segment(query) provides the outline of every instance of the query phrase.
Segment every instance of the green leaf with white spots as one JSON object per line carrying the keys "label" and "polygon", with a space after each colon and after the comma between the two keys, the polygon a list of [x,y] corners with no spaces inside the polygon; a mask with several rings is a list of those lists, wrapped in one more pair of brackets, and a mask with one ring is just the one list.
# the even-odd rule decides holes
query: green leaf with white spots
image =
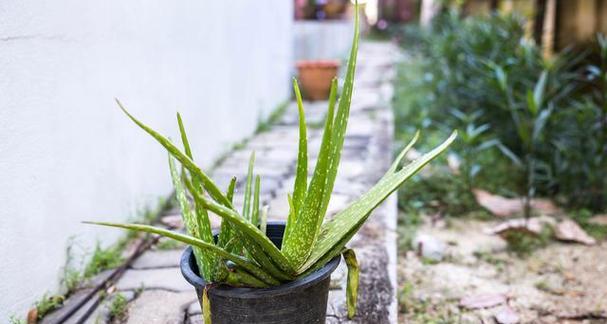
{"label": "green leaf with white spots", "polygon": [[174,145],[171,141],[137,119],[126,110],[119,100],[115,99],[117,103],[122,110],[133,122],[150,135],[159,143],[185,167],[188,171],[197,176],[200,177],[201,182],[205,189],[213,199],[225,206],[232,208],[231,204],[212,180],[185,154]]}
{"label": "green leaf with white spots", "polygon": [[260,229],[255,226],[248,221],[241,217],[232,209],[224,206],[206,197],[198,195],[197,193],[191,193],[198,196],[195,198],[200,200],[208,210],[230,222],[232,230],[240,237],[246,237],[259,246],[274,264],[280,268],[284,272],[290,274],[295,274],[294,268],[285,256],[281,252]]}
{"label": "green leaf with white spots", "polygon": [[251,199],[252,191],[253,171],[255,160],[255,152],[252,152],[249,160],[247,177],[246,180],[246,184],[245,189],[242,216],[251,223]]}
{"label": "green leaf with white spots", "polygon": [[443,143],[421,157],[399,170],[388,169],[392,173],[387,174],[370,190],[357,200],[341,211],[336,214],[331,220],[322,225],[318,241],[313,248],[310,256],[303,265],[298,268],[298,273],[304,273],[308,270],[323,265],[341,252],[341,250],[360,228],[375,208],[397,189],[408,179],[441,153],[455,140],[457,133],[453,132],[449,138]]}
{"label": "green leaf with white spots", "polygon": [[[293,197],[293,201],[294,213],[291,214],[297,217],[297,213],[304,202],[307,188],[308,165],[307,144],[307,134],[304,108],[301,93],[296,79],[294,77],[293,82],[293,86],[296,97],[298,110],[299,122],[299,141],[297,165],[296,172],[296,176],[294,184]],[[290,219],[287,223],[292,223]]]}
{"label": "green leaf with white spots", "polygon": [[[172,157],[169,154],[168,158],[171,176],[175,190],[175,195],[180,206],[182,216],[186,229],[191,236],[201,239],[206,242],[213,242],[201,238],[200,229],[194,213],[187,198],[185,190],[182,183],[181,178],[178,172]],[[196,257],[197,264],[202,274],[205,278],[212,278],[212,269],[215,262],[211,259],[213,255],[205,254],[198,248],[194,247],[193,251]]]}
{"label": "green leaf with white spots", "polygon": [[212,244],[203,241],[195,237],[174,232],[161,228],[148,225],[134,224],[125,224],[105,222],[83,222],[86,224],[91,224],[118,228],[160,235],[201,249],[217,256],[233,262],[247,271],[252,275],[261,280],[269,285],[277,285],[280,283],[270,275],[263,269],[254,263],[244,258],[230,253]]}
{"label": "green leaf with white spots", "polygon": [[[197,237],[206,242],[214,243],[214,239],[207,210],[201,204],[195,204],[195,217],[197,225]],[[181,138],[185,153],[190,159],[194,160],[191,150],[189,142],[181,116],[178,112],[177,114],[177,120]],[[203,273],[208,280],[215,281],[215,276],[214,265],[217,261],[213,255],[205,256],[207,267]],[[200,175],[192,174],[192,186],[197,189],[202,188]],[[173,179],[174,185],[176,181],[180,182],[179,180]],[[182,174],[185,178],[185,173],[182,169]],[[169,160],[173,160],[170,156]]]}
{"label": "green leaf with white spots", "polygon": [[359,38],[359,27],[358,6],[355,8],[355,29],[342,95],[340,99],[337,113],[333,116],[336,94],[336,80],[333,81],[329,102],[329,110],[327,114],[321,146],[313,176],[305,198],[303,207],[297,213],[294,228],[287,233],[283,247],[283,252],[294,266],[299,267],[307,260],[316,241],[327,209],[336,177],[348,119],[353,89]]}
{"label": "green leaf with white spots", "polygon": [[359,275],[360,271],[357,259],[355,253],[352,249],[346,249],[342,254],[347,266],[348,271],[347,274],[347,284],[346,291],[347,309],[348,319],[352,319],[356,313],[356,305],[358,294],[359,279]]}

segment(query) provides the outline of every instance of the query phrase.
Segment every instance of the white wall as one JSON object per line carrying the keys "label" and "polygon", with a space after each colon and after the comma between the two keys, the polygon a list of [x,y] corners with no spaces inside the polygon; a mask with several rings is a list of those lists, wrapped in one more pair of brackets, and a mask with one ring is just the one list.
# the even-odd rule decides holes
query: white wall
{"label": "white wall", "polygon": [[171,1],[149,0],[0,0],[0,323],[12,314],[23,315],[37,297],[57,288],[68,237],[72,236],[88,250],[97,238],[109,243],[123,233],[79,224],[83,220],[123,221],[141,207],[169,193],[171,189],[165,153],[162,148],[130,122],[119,110],[112,99],[117,96],[136,115],[150,125],[176,138],[175,110],[183,113],[198,160],[207,165],[231,143],[252,133],[261,113],[266,114],[288,97],[292,62],[292,1],[277,0],[265,1],[236,0],[228,1],[194,0]]}
{"label": "white wall", "polygon": [[333,59],[340,60],[348,56],[352,40],[353,28],[353,23],[350,18],[342,20],[329,20],[321,21],[299,20],[294,23],[294,56],[296,60]]}

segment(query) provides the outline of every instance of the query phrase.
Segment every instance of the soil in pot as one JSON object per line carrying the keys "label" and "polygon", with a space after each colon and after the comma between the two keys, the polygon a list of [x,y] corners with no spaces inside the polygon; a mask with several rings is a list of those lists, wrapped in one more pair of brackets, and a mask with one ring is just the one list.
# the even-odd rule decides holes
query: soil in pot
{"label": "soil in pot", "polygon": [[[207,291],[211,307],[212,324],[240,323],[238,324],[251,323],[296,324],[325,323],[330,276],[340,262],[341,257],[337,256],[321,269],[303,278],[279,286],[262,289],[244,288],[236,288],[225,285],[213,285]],[[181,271],[187,281],[194,286],[200,301],[206,283],[199,274],[191,247],[187,247],[183,254],[181,261]],[[285,227],[284,223],[272,222],[267,225],[267,235],[276,246],[280,248]]]}
{"label": "soil in pot", "polygon": [[304,97],[309,100],[327,100],[329,96],[332,78],[336,78],[340,63],[336,60],[314,60],[312,61],[298,61],[297,66],[299,77],[303,90]]}

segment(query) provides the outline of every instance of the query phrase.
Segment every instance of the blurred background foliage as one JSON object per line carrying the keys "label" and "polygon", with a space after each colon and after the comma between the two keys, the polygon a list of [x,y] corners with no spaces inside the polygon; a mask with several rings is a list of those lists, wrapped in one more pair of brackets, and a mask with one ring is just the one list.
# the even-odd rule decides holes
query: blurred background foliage
{"label": "blurred background foliage", "polygon": [[[443,189],[417,190],[420,184],[430,181],[421,176],[401,192],[403,204],[430,198],[435,204],[451,206],[440,211],[458,215],[457,210],[479,210],[470,192],[472,188],[482,188],[507,196],[521,196],[529,199],[535,196],[550,197],[569,210],[586,210],[592,213],[604,212],[607,207],[607,39],[600,34],[584,47],[566,48],[558,53],[547,53],[528,35],[525,17],[514,12],[464,16],[460,8],[451,6],[441,11],[428,26],[409,24],[391,29],[392,34],[406,50],[407,58],[398,71],[394,104],[398,137],[403,141],[411,137],[415,129],[421,129],[429,148],[452,129],[459,129],[461,137],[451,154],[460,166],[456,182],[437,179],[433,184]],[[450,202],[450,195],[457,195],[456,203]],[[422,192],[435,197],[417,197]]]}

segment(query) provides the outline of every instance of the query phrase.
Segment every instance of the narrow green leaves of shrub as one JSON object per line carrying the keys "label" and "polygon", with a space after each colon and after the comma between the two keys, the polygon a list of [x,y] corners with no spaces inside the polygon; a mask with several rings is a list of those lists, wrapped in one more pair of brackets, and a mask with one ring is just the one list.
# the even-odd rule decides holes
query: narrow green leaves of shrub
{"label": "narrow green leaves of shrub", "polygon": [[348,269],[347,280],[346,295],[347,301],[347,308],[348,318],[352,319],[356,313],[356,304],[358,295],[359,277],[360,270],[356,256],[352,249],[346,249],[342,254],[345,261]]}

